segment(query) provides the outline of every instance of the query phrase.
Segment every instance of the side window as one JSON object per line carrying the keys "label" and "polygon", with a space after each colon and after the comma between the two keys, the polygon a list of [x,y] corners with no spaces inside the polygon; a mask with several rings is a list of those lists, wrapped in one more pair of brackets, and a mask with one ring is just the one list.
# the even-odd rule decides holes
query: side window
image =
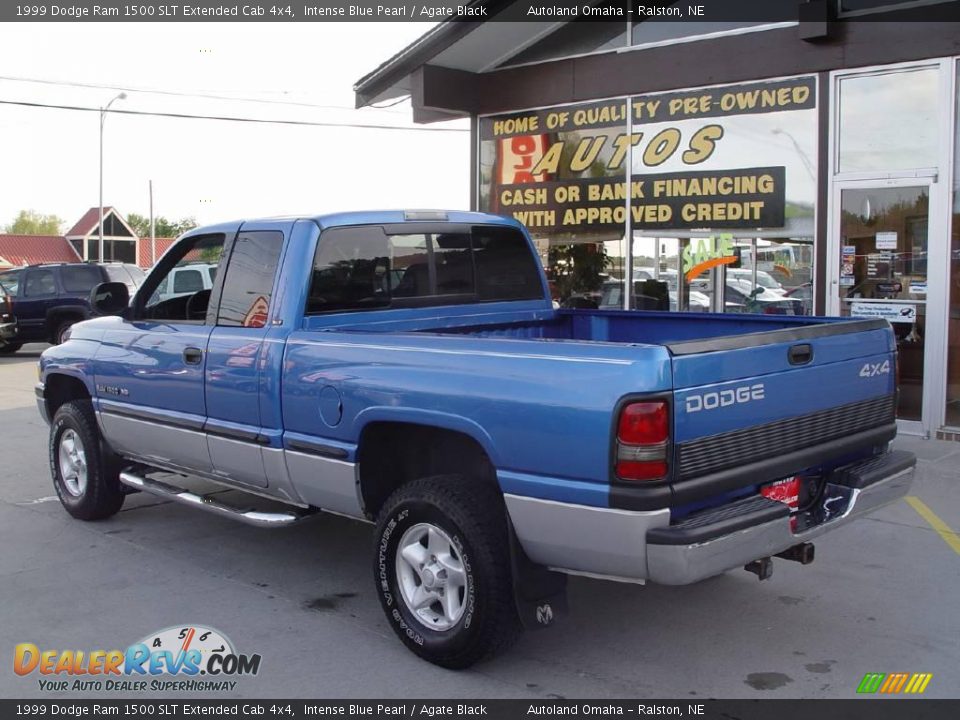
{"label": "side window", "polygon": [[[180,241],[164,258],[160,266],[150,274],[140,287],[137,302],[137,317],[156,320],[184,321],[204,323],[213,283],[204,279],[209,277],[206,271],[220,263],[225,240],[224,234],[196,236]],[[186,270],[194,279],[193,283],[188,279],[182,285],[180,277]]]}
{"label": "side window", "polygon": [[0,273],[0,284],[11,297],[17,297],[19,293],[20,277],[20,273],[15,271],[13,272]]}
{"label": "side window", "polygon": [[268,318],[273,285],[283,244],[283,233],[278,231],[253,231],[241,233],[234,244],[225,273],[217,321],[217,325],[258,328],[265,327]]}
{"label": "side window", "polygon": [[24,297],[32,297],[56,294],[56,286],[53,271],[49,269],[35,269],[27,272],[25,277],[24,288]]}
{"label": "side window", "polygon": [[65,266],[61,268],[61,281],[64,291],[70,293],[88,293],[95,287],[103,281],[100,270],[97,266],[87,265],[78,265],[74,266]]}

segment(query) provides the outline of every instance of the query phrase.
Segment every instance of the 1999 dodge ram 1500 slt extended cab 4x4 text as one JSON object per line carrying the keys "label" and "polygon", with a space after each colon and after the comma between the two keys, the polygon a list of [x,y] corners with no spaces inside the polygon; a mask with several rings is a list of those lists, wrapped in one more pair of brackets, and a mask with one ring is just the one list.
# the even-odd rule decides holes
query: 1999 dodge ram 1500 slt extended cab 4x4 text
{"label": "1999 dodge ram 1500 slt extended cab 4x4 text", "polygon": [[[464,667],[507,646],[524,624],[546,623],[563,608],[565,572],[629,581],[687,584],[743,565],[765,578],[773,556],[812,561],[811,538],[905,495],[913,478],[914,455],[888,449],[895,432],[895,343],[886,321],[786,316],[553,309],[544,273],[524,227],[510,219],[468,212],[396,211],[238,222],[191,230],[168,251],[130,301],[125,285],[107,282],[92,291],[92,304],[104,316],[77,324],[68,340],[42,354],[37,405],[50,423],[50,464],[56,491],[69,514],[88,521],[116,514],[129,491],[147,491],[260,526],[283,526],[319,509],[375,522],[372,576],[388,621],[411,651],[444,667]],[[231,507],[173,484],[169,473],[196,476],[287,503],[289,512],[269,512]],[[169,298],[155,291],[175,268],[198,263],[218,266],[212,288]]]}

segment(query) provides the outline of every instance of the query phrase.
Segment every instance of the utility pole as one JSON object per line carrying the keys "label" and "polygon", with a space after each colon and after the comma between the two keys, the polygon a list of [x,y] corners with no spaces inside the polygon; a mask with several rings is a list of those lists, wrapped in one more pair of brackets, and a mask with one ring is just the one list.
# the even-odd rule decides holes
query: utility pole
{"label": "utility pole", "polygon": [[122,100],[126,98],[126,93],[121,92],[107,103],[107,105],[100,108],[99,141],[99,227],[98,262],[104,262],[104,234],[103,230],[104,216],[103,191],[103,145],[104,125],[106,114],[113,102],[117,100]]}
{"label": "utility pole", "polygon": [[156,262],[156,248],[155,225],[153,206],[153,195],[152,178],[149,182],[149,203],[150,225],[151,249],[151,268]]}

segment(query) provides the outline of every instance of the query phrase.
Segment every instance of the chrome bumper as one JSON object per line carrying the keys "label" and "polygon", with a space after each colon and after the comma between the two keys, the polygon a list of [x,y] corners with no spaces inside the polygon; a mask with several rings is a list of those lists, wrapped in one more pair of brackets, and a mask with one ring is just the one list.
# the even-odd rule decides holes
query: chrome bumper
{"label": "chrome bumper", "polygon": [[13,340],[18,336],[18,327],[16,322],[11,322],[9,323],[0,323],[0,340],[6,341]]}
{"label": "chrome bumper", "polygon": [[[818,536],[905,496],[913,481],[915,458],[909,453],[897,452],[874,458],[837,474],[827,482],[815,512],[825,519],[803,531],[793,533],[787,506],[768,501],[779,510],[776,519],[758,522],[723,533],[724,524],[730,526],[729,515],[714,524],[700,523],[696,531],[712,533],[709,540],[685,543],[666,538],[683,525],[670,525],[670,510],[632,511],[582,506],[508,494],[504,498],[517,537],[530,559],[556,570],[632,582],[650,581],[670,585],[690,584],[742,566],[759,558],[772,556]],[[732,506],[723,506],[712,511],[719,517]]]}
{"label": "chrome bumper", "polygon": [[837,505],[838,515],[800,533],[792,533],[788,517],[746,528],[705,542],[683,545],[646,544],[649,580],[662,584],[673,585],[689,584],[742,566],[756,559],[773,556],[793,546],[808,541],[907,495],[915,472],[912,466],[861,489],[828,483],[824,495]]}

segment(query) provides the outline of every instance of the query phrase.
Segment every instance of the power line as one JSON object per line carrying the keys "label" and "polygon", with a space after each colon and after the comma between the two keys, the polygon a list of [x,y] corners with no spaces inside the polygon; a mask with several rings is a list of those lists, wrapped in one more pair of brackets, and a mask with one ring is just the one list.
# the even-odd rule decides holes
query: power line
{"label": "power line", "polygon": [[[248,123],[271,124],[303,126],[330,127],[403,131],[438,132],[470,132],[464,128],[408,127],[367,123],[348,123],[254,118],[229,116],[202,115],[181,113],[111,109],[107,113],[140,116],[167,117],[167,118],[209,120]],[[18,101],[0,100],[0,104],[18,106],[88,112],[101,112],[101,108]]]}
{"label": "power line", "polygon": [[367,107],[379,110],[384,110],[396,106],[410,98],[408,96],[403,96],[393,102],[389,103],[385,105],[368,105]]}
{"label": "power line", "polygon": [[[76,87],[91,89],[104,89],[179,97],[199,98],[276,105],[283,105],[335,110],[356,110],[350,106],[329,105],[290,101],[239,97],[210,93],[176,91],[103,84],[76,82],[0,75],[0,80],[15,82],[33,83],[57,86]],[[370,106],[378,110],[385,110],[407,98],[402,98],[395,103],[380,107]]]}

